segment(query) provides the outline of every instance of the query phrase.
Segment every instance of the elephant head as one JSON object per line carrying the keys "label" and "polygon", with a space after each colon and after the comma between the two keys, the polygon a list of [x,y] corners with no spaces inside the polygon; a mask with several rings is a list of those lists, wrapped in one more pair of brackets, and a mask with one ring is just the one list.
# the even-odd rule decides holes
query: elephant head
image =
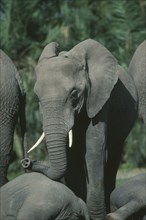
{"label": "elephant head", "polygon": [[49,44],[44,48],[36,68],[36,74],[37,78],[34,90],[38,97],[40,102],[43,121],[43,125],[50,162],[51,165],[47,172],[47,174],[50,178],[57,179],[61,178],[65,173],[67,168],[66,147],[68,144],[68,132],[73,128],[77,115],[80,114],[82,107],[85,106],[87,111],[87,116],[91,121],[101,109],[108,99],[112,90],[118,79],[118,76],[116,72],[117,65],[117,61],[107,49],[94,40],[89,39],[80,43],[69,51],[58,54],[58,44],[53,42]]}

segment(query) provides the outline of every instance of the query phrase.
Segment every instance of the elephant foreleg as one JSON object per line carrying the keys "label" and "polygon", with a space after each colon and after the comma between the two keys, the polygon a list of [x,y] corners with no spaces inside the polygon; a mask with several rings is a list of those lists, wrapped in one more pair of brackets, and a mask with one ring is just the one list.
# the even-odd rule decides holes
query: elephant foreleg
{"label": "elephant foreleg", "polygon": [[7,176],[7,172],[10,161],[10,155],[12,150],[13,144],[13,133],[14,129],[12,124],[10,123],[6,123],[8,124],[1,127],[0,148],[0,186],[4,185],[7,181],[8,182]]}
{"label": "elephant foreleg", "polygon": [[108,143],[108,158],[106,162],[105,169],[105,175],[104,180],[105,191],[106,203],[107,213],[111,212],[110,211],[110,195],[114,188],[115,188],[116,180],[116,176],[119,165],[121,158],[122,150],[124,141],[122,141],[118,143],[116,142]]}
{"label": "elephant foreleg", "polygon": [[94,220],[101,219],[101,220],[105,219],[106,213],[105,203],[104,186],[104,173],[105,153],[105,129],[106,127],[104,122],[100,122],[94,126],[91,123],[89,127],[88,126],[86,145],[87,150],[86,151],[86,155],[87,173],[88,177],[87,190],[87,206],[88,206],[91,217]]}
{"label": "elephant foreleg", "polygon": [[126,219],[131,216],[138,211],[139,211],[140,207],[141,209],[141,204],[133,200],[129,202],[120,208],[118,209],[114,212],[108,214],[106,218],[106,220],[122,220]]}

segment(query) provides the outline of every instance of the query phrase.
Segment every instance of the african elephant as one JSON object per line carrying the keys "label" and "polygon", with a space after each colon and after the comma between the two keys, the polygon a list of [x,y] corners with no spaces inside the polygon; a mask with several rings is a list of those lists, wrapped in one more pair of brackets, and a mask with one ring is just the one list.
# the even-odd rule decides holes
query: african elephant
{"label": "african elephant", "polygon": [[1,219],[4,220],[10,219],[21,220],[23,219],[28,220],[84,220],[89,220],[89,216],[86,204],[80,198],[76,197],[74,193],[62,183],[56,182],[48,178],[43,174],[32,172],[34,173],[27,173],[19,176],[3,186],[0,190],[1,197],[0,201],[1,213]]}
{"label": "african elephant", "polygon": [[138,92],[139,102],[139,114],[142,119],[143,119],[145,125],[146,123],[146,40],[142,42],[136,50],[130,63],[129,68],[129,72],[130,74],[133,78]]}
{"label": "african elephant", "polygon": [[[109,196],[115,185],[115,180],[124,141],[133,126],[137,113],[137,93],[132,78],[126,74],[122,68],[118,65],[117,61],[107,49],[99,43],[93,40],[89,39],[80,43],[67,52],[58,53],[58,44],[54,42],[47,45],[44,49],[39,59],[36,69],[36,75],[37,79],[35,85],[34,90],[39,99],[47,148],[48,150],[50,164],[43,161],[32,161],[31,168],[34,171],[41,172],[53,180],[58,180],[65,176],[66,184],[80,197],[86,201],[92,219],[104,219],[106,214],[105,197],[108,210]],[[71,142],[73,147],[68,148],[68,134],[71,129],[73,138]]]}
{"label": "african elephant", "polygon": [[111,194],[111,209],[112,213],[108,214],[106,220],[127,220],[125,219],[139,220],[146,219],[146,173],[143,173],[131,178],[123,184],[114,189],[114,190]]}
{"label": "african elephant", "polygon": [[1,50],[0,51],[0,184],[1,186],[7,182],[7,172],[10,161],[11,154],[13,145],[13,138],[15,126],[16,125],[18,116],[20,116],[20,121],[22,129],[22,138],[24,137],[25,131],[25,94],[21,80],[16,68],[13,63],[11,59]]}

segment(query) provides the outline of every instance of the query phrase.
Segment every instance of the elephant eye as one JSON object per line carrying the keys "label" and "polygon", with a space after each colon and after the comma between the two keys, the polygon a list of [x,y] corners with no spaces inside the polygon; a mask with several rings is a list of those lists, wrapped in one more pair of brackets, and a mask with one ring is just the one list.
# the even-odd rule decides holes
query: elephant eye
{"label": "elephant eye", "polygon": [[73,90],[71,93],[72,98],[76,99],[78,97],[78,93],[77,90]]}
{"label": "elephant eye", "polygon": [[78,103],[78,94],[77,90],[73,90],[71,94],[72,102],[73,109],[74,107],[75,109]]}

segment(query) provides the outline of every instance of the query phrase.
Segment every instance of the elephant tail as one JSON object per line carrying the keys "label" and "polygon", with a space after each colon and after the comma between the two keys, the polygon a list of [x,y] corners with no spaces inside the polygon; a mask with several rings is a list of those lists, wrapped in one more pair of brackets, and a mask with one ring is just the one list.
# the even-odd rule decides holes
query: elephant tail
{"label": "elephant tail", "polygon": [[145,125],[146,123],[146,39],[144,42],[140,44],[138,48],[136,50],[133,56],[129,66],[129,72],[133,79],[137,90],[139,102],[138,104],[138,108],[140,119],[141,117],[144,122]]}

